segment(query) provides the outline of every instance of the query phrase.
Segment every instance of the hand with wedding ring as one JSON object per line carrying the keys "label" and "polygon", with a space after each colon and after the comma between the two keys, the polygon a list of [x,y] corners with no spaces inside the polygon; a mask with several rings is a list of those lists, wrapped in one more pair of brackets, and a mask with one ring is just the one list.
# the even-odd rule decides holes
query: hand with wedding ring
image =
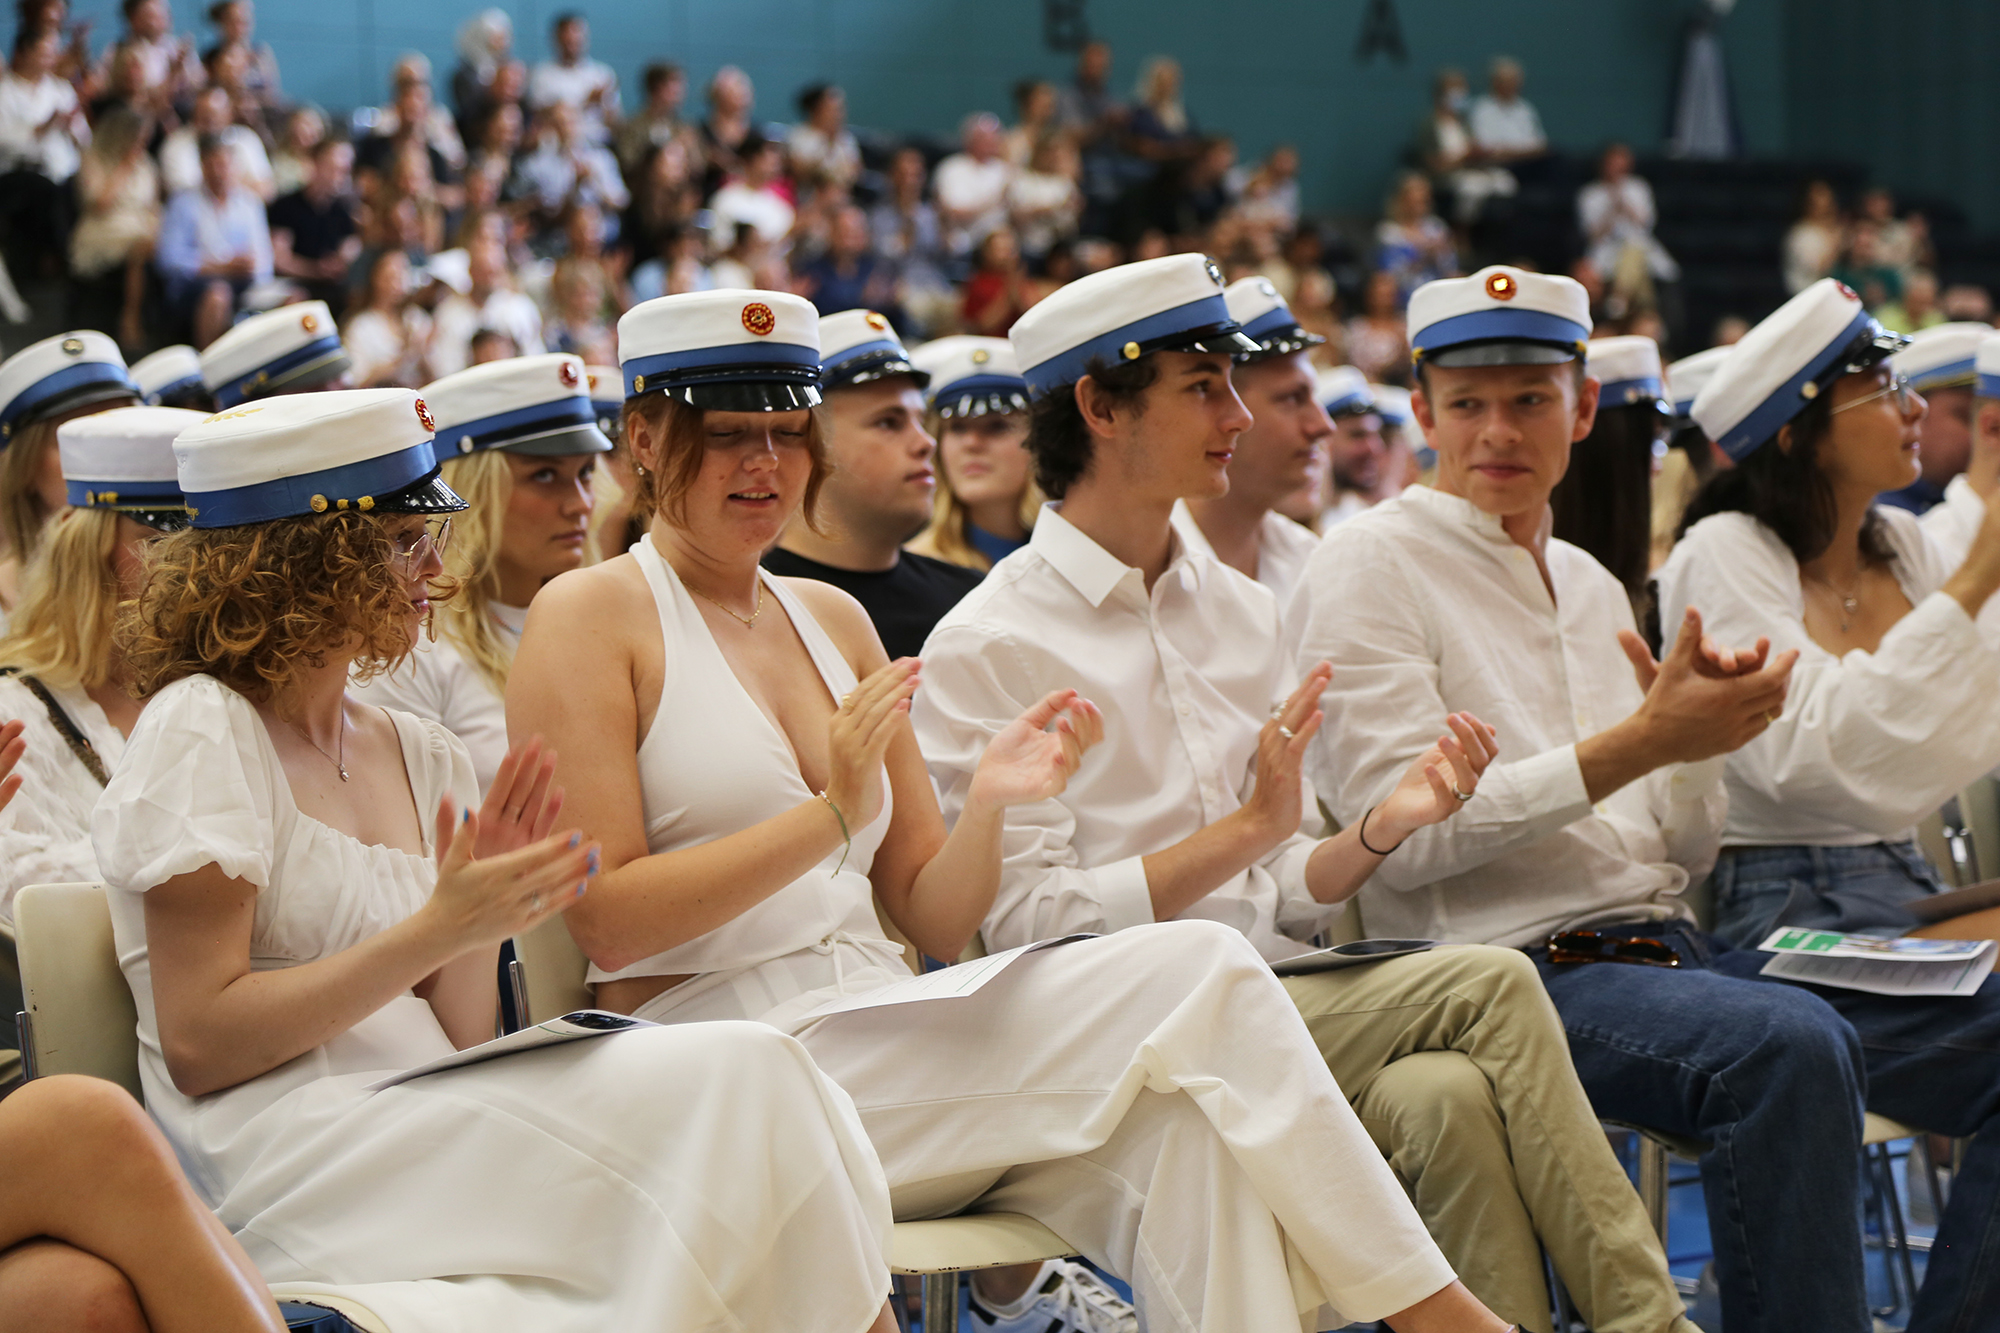
{"label": "hand with wedding ring", "polygon": [[1410,765],[1390,795],[1376,806],[1368,827],[1369,842],[1392,848],[1418,829],[1453,817],[1476,793],[1480,779],[1497,754],[1497,732],[1471,713],[1459,712],[1447,716],[1448,733]]}
{"label": "hand with wedding ring", "polygon": [[1239,814],[1259,825],[1263,839],[1273,846],[1297,831],[1303,814],[1302,762],[1306,750],[1324,719],[1318,703],[1334,672],[1329,662],[1318,662],[1289,697],[1275,708],[1259,733],[1255,787]]}
{"label": "hand with wedding ring", "polygon": [[829,722],[827,797],[840,813],[846,831],[855,835],[881,812],[884,794],[884,761],[887,748],[909,711],[911,700],[920,683],[920,659],[904,657],[877,669],[843,697]]}

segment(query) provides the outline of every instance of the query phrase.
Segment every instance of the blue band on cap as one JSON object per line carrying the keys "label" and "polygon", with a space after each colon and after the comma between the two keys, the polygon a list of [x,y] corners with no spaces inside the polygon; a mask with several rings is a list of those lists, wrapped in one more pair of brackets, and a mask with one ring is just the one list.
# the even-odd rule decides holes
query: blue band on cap
{"label": "blue band on cap", "polygon": [[83,362],[67,366],[37,381],[15,396],[0,412],[0,425],[10,429],[39,407],[78,389],[95,384],[115,384],[125,387],[135,398],[143,397],[124,368],[107,362]]}
{"label": "blue band on cap", "polygon": [[884,355],[900,359],[907,358],[907,352],[898,342],[884,338],[861,343],[845,349],[835,358],[820,362],[822,374],[828,377],[836,376],[845,368],[860,359]]}
{"label": "blue band on cap", "polygon": [[1628,379],[1601,382],[1599,394],[1599,407],[1610,407],[1636,405],[1643,402],[1663,403],[1666,399],[1660,378],[1648,376]]}
{"label": "blue band on cap", "polygon": [[1881,328],[1865,309],[1861,309],[1843,330],[1828,343],[1799,371],[1772,393],[1716,442],[1733,461],[1741,461],[1801,412],[1811,400],[1800,392],[1806,383],[1817,381],[1868,328]]}
{"label": "blue band on cap", "polygon": [[1221,292],[1166,310],[1106,332],[1023,370],[1023,379],[1039,394],[1082,379],[1094,359],[1113,365],[1123,360],[1122,350],[1127,343],[1142,344],[1183,332],[1234,324]]}
{"label": "blue band on cap", "polygon": [[149,405],[157,406],[165,396],[193,387],[200,387],[205,390],[205,382],[200,373],[196,372],[166,383],[144,394],[144,401]]}
{"label": "blue band on cap", "polygon": [[343,349],[337,331],[290,352],[214,390],[215,401],[220,409],[226,409],[240,404],[248,399],[251,391],[282,375]]}
{"label": "blue band on cap", "polygon": [[1559,315],[1537,310],[1508,308],[1480,310],[1440,320],[1418,331],[1411,337],[1411,345],[1418,355],[1438,352],[1464,343],[1513,339],[1582,346],[1589,340],[1590,329]]}
{"label": "blue band on cap", "polygon": [[634,387],[636,378],[643,376],[655,389],[670,383],[676,384],[700,382],[699,371],[746,372],[765,367],[794,367],[819,372],[819,360],[815,350],[802,344],[782,342],[734,343],[723,346],[662,353],[622,361],[620,368],[629,397],[641,391]]}
{"label": "blue band on cap", "polygon": [[[339,467],[219,491],[186,493],[186,501],[197,528],[230,527],[342,508],[354,509],[359,498],[391,495],[422,479],[436,468],[430,440],[409,448]],[[317,498],[322,502],[317,509],[312,502]]]}
{"label": "blue band on cap", "polygon": [[979,373],[964,377],[934,389],[930,396],[933,401],[942,401],[949,398],[988,393],[1027,392],[1027,382],[1020,377],[1002,374]]}
{"label": "blue band on cap", "polygon": [[1909,376],[1911,386],[1920,391],[1928,388],[1945,387],[1944,382],[1951,380],[1963,381],[1975,374],[1976,368],[1975,358],[1969,356],[1960,360],[1929,368]]}
{"label": "blue band on cap", "polygon": [[1280,305],[1242,327],[1244,334],[1256,341],[1264,342],[1300,327],[1296,318],[1285,306]]}
{"label": "blue band on cap", "polygon": [[1370,410],[1375,410],[1372,395],[1366,392],[1352,392],[1327,400],[1320,405],[1330,415],[1357,407],[1366,407]]}
{"label": "blue band on cap", "polygon": [[595,425],[599,410],[587,399],[576,396],[475,419],[453,426],[440,425],[436,428],[433,444],[437,462],[483,450],[504,446],[512,440],[569,426]]}
{"label": "blue band on cap", "polygon": [[177,507],[184,504],[184,498],[175,481],[152,481],[88,480],[66,479],[67,502],[70,506],[80,508],[103,507],[144,508],[162,505]]}
{"label": "blue band on cap", "polygon": [[590,401],[593,409],[599,416],[616,415],[622,411],[624,399],[619,398],[597,398],[593,397]]}
{"label": "blue band on cap", "polygon": [[1979,372],[1975,388],[1976,396],[1987,398],[2000,398],[2000,373]]}

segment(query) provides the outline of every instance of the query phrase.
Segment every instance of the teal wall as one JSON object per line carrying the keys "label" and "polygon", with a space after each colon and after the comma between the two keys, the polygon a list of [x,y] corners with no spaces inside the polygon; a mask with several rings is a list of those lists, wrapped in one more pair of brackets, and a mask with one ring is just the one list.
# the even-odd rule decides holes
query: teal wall
{"label": "teal wall", "polygon": [[[1357,63],[1355,52],[1368,0],[1085,0],[1086,22],[1117,49],[1116,84],[1128,90],[1147,54],[1165,52],[1184,62],[1189,110],[1203,126],[1232,133],[1247,156],[1287,139],[1301,146],[1310,207],[1372,213],[1426,103],[1430,73],[1439,65],[1459,64],[1481,82],[1486,59],[1498,52],[1513,53],[1528,65],[1529,93],[1558,145],[1583,150],[1616,136],[1657,148],[1666,125],[1681,24],[1695,0],[1394,0],[1410,61]],[[1044,46],[1041,0],[581,0],[593,23],[595,52],[618,68],[633,101],[640,67],[651,57],[677,59],[699,83],[721,63],[741,63],[756,81],[763,114],[789,120],[796,89],[826,77],[845,85],[857,123],[949,133],[967,110],[984,107],[1006,114],[1010,85],[1021,76],[1065,77],[1073,59]],[[337,109],[382,100],[384,74],[398,51],[417,48],[431,56],[442,85],[454,64],[453,31],[477,0],[259,0],[259,33],[276,47],[289,93]],[[1780,153],[1788,144],[1782,30],[1786,0],[1741,0],[1725,31],[1748,142],[1755,152]],[[521,53],[539,58],[557,0],[511,4]],[[100,44],[117,30],[115,0],[74,0],[77,15],[96,18]],[[195,0],[175,0],[183,27],[196,21]]]}

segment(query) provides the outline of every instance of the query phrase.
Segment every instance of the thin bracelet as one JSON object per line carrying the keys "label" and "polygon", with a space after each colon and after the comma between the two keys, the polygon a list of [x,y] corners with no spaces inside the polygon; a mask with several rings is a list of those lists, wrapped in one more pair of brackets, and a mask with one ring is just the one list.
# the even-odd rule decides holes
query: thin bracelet
{"label": "thin bracelet", "polygon": [[834,873],[837,875],[844,866],[845,858],[851,850],[852,838],[843,814],[824,789],[817,793],[817,797],[834,813],[840,827],[845,842],[841,858]]}
{"label": "thin bracelet", "polygon": [[1365,850],[1379,857],[1386,857],[1401,847],[1401,841],[1394,847],[1386,850],[1378,849],[1369,844],[1366,838],[1365,833],[1367,819],[1377,807],[1370,807],[1364,814],[1357,831],[1358,838]]}

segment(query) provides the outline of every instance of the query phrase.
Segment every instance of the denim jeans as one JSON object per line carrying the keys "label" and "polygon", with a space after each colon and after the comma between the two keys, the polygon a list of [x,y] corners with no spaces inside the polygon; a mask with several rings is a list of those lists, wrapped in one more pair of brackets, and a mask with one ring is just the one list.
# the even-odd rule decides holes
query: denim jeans
{"label": "denim jeans", "polygon": [[1712,875],[1716,914],[1715,933],[1736,948],[1752,949],[1779,926],[1802,926],[1840,931],[1897,934],[1919,924],[1904,905],[1947,888],[1914,841],[1853,846],[1782,846],[1729,848],[1721,852]]}
{"label": "denim jeans", "polygon": [[1868,1327],[1858,1219],[1862,1107],[1922,1128],[1971,1140],[1937,1237],[1908,1333],[1987,1333],[2000,1328],[2000,1002],[2000,981],[1990,977],[1974,997],[1898,998],[1761,980],[1766,955],[1736,949],[1688,925],[1632,923],[1609,933],[1652,936],[1673,945],[1683,962],[1675,969],[1618,964],[1550,965],[1545,950],[1531,950],[1566,1028],[1577,1072],[1599,1115],[1707,1142],[1700,1164],[1727,1329],[1734,1333],[1859,1333]]}

